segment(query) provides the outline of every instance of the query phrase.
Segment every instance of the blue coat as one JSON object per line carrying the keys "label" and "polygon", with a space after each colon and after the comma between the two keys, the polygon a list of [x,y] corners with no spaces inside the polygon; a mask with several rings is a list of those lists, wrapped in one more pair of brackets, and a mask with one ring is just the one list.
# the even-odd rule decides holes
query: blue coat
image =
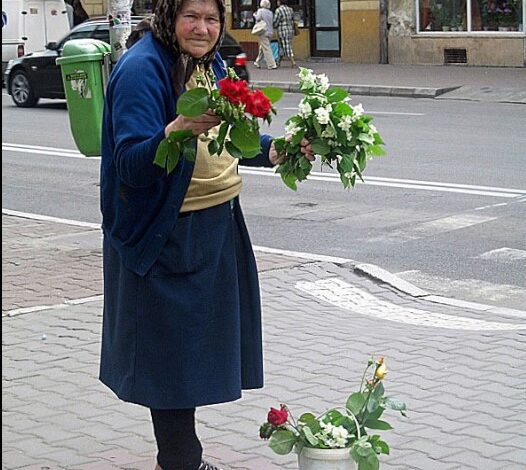
{"label": "blue coat", "polygon": [[[173,58],[151,33],[147,34],[121,58],[111,75],[107,90],[103,124],[101,172],[101,208],[103,216],[104,250],[104,305],[100,379],[123,400],[159,409],[185,408],[234,400],[240,397],[242,389],[258,388],[263,385],[260,300],[256,264],[238,199],[180,217],[179,211],[192,175],[193,163],[182,159],[171,174],[153,164],[156,148],[164,136],[164,127],[175,118],[176,100],[171,77]],[[218,80],[225,76],[223,62],[218,54],[212,66]],[[269,136],[262,136],[263,158],[268,161]]]}

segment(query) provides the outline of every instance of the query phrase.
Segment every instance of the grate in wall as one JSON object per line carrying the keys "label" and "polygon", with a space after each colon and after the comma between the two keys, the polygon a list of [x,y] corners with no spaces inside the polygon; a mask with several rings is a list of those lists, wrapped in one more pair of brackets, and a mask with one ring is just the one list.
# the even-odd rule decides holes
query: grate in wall
{"label": "grate in wall", "polygon": [[444,48],[444,64],[467,64],[467,52],[465,48]]}

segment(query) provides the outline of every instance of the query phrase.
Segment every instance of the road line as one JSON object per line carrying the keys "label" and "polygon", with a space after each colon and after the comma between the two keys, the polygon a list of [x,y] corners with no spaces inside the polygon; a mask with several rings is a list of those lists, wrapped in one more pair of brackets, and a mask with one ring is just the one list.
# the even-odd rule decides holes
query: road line
{"label": "road line", "polygon": [[411,226],[406,229],[394,230],[387,234],[376,237],[372,237],[370,241],[390,241],[398,243],[408,241],[418,240],[423,238],[466,228],[483,223],[489,222],[498,219],[498,217],[487,217],[470,214],[461,214],[437,219]]}
{"label": "road line", "polygon": [[501,248],[492,250],[484,253],[478,256],[477,258],[484,259],[506,262],[522,260],[526,260],[526,251],[524,250],[510,248],[506,247]]}
{"label": "road line", "polygon": [[2,313],[2,317],[10,317],[36,312],[49,310],[54,309],[61,309],[66,308],[73,305],[79,305],[103,300],[103,295],[99,295],[90,297],[68,300],[67,300],[60,304],[50,305],[46,305],[26,307],[10,310]]}
{"label": "road line", "polygon": [[[367,176],[362,184],[373,186],[392,187],[406,189],[446,192],[487,196],[503,198],[514,198],[526,196],[526,189],[519,189],[449,183],[379,177]],[[4,143],[2,143],[2,150],[27,153],[44,154],[54,156],[61,156],[71,158],[86,158],[100,161],[100,157],[86,157],[77,151],[49,147]],[[266,176],[267,177],[279,177],[272,168],[251,168],[240,166],[239,172],[243,174]],[[317,172],[313,171],[309,176],[310,180],[330,182],[334,183],[341,184],[338,173]]]}
{"label": "road line", "polygon": [[316,298],[339,308],[370,317],[394,322],[426,327],[441,328],[459,330],[490,331],[526,330],[526,324],[515,324],[499,322],[493,322],[466,317],[454,316],[413,308],[404,307],[378,298],[371,294],[338,278],[329,278],[312,282],[302,281],[296,283],[296,288]]}
{"label": "road line", "polygon": [[45,221],[70,225],[95,229],[101,229],[101,225],[92,223],[74,220],[68,219],[58,218],[50,216],[16,211],[2,208],[2,214],[18,217],[36,220]]}

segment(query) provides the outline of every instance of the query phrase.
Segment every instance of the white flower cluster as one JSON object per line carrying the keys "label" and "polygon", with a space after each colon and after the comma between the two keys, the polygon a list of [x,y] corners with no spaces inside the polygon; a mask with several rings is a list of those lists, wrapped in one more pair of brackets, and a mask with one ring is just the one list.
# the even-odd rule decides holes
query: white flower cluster
{"label": "white flower cluster", "polygon": [[316,439],[317,438],[330,448],[344,448],[348,445],[348,441],[351,436],[346,428],[342,426],[335,426],[329,422],[330,423],[326,423],[322,420],[320,420],[320,424],[322,431],[315,434]]}
{"label": "white flower cluster", "polygon": [[305,91],[309,91],[319,93],[325,93],[328,89],[330,85],[328,78],[325,74],[314,74],[311,69],[301,68],[298,75],[300,83],[300,89]]}

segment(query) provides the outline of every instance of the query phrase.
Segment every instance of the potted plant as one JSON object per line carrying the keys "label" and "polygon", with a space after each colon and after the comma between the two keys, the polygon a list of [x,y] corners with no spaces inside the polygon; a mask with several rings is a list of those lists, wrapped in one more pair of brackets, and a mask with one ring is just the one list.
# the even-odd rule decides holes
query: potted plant
{"label": "potted plant", "polygon": [[[406,404],[392,397],[386,396],[383,381],[387,372],[385,359],[382,357],[376,360],[370,358],[363,374],[359,390],[350,394],[347,399],[344,408],[332,408],[319,415],[309,412],[302,414],[296,421],[287,405],[282,404],[279,409],[271,408],[267,416],[267,421],[260,426],[260,438],[269,439],[269,446],[277,454],[284,455],[294,451],[298,454],[299,470],[322,470],[326,468],[333,470],[351,470],[357,466],[358,470],[377,470],[379,466],[378,454],[389,454],[389,447],[379,434],[369,434],[367,430],[392,430],[391,424],[379,418],[387,408],[398,411],[405,417]],[[372,367],[372,375],[367,376]]]}

